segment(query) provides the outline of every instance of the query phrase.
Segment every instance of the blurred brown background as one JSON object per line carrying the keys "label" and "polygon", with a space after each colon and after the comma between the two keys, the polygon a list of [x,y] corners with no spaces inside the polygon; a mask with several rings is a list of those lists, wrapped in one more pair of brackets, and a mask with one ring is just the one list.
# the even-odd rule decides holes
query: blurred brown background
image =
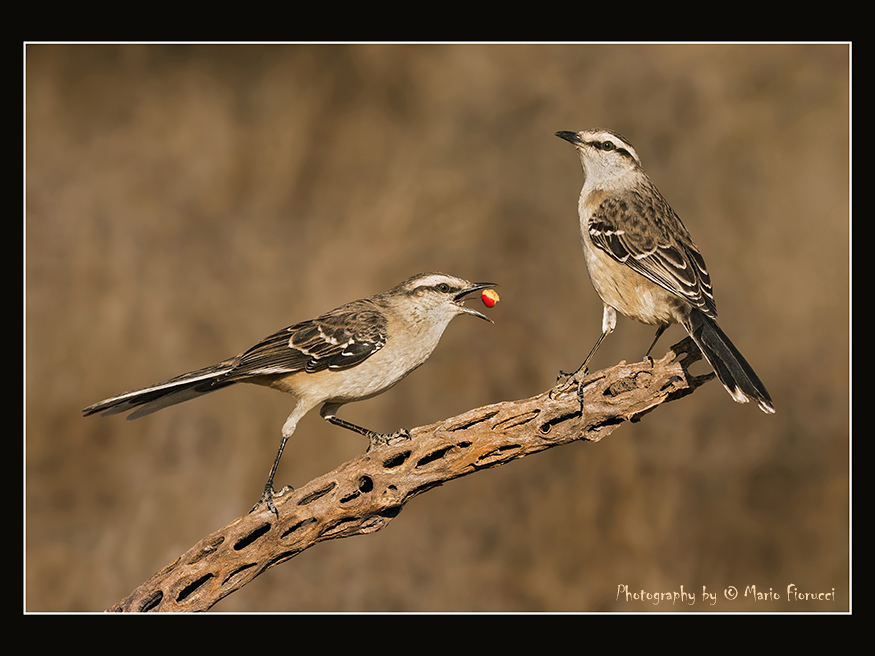
{"label": "blurred brown background", "polygon": [[[413,500],[385,531],[318,545],[222,601],[215,611],[659,611],[691,608],[616,599],[619,584],[640,592],[718,592],[717,605],[690,609],[723,611],[848,610],[849,597],[849,48],[845,45],[227,45],[33,45],[26,47],[26,611],[99,611],[116,602],[202,537],[248,511],[261,492],[292,399],[270,390],[244,385],[129,423],[119,417],[82,419],[80,409],[98,400],[219,361],[282,327],[430,270],[501,283],[494,327],[466,317],[454,321],[431,360],[388,394],[344,409],[340,416],[383,432],[430,423],[487,403],[528,397],[551,387],[559,369],[577,367],[600,332],[601,305],[587,278],[578,235],[576,204],[582,178],[575,151],[553,132],[606,126],[626,135],[704,253],[713,278],[722,325],[765,381],[778,409],[774,417],[735,403],[717,382],[620,430],[598,445],[574,444],[458,480]],[[278,471],[277,484],[301,484],[364,451],[364,438],[328,425],[314,412],[301,422]],[[595,369],[642,357],[654,330],[623,318],[594,361]],[[807,592],[836,592],[834,603],[755,601],[742,597],[746,585],[782,594],[790,583]],[[684,335],[676,326],[660,340],[655,356]],[[733,602],[721,594],[730,585],[742,594]]]}

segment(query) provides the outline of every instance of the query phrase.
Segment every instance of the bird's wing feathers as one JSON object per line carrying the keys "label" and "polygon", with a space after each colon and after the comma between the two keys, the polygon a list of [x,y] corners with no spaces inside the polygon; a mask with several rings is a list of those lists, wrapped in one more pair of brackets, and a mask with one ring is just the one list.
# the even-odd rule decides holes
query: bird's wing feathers
{"label": "bird's wing feathers", "polygon": [[253,377],[289,374],[301,371],[311,373],[327,369],[344,369],[360,363],[386,344],[386,318],[371,301],[363,300],[348,304],[312,320],[293,325],[267,337],[241,355],[200,370],[189,372],[146,388],[125,393],[97,403],[83,410],[85,416],[99,412],[109,416],[137,408],[127,419],[135,419],[171,405],[191,399]]}
{"label": "bird's wing feathers", "polygon": [[679,218],[655,188],[651,187],[647,193],[631,192],[611,195],[602,201],[591,217],[588,228],[590,237],[594,244],[615,259],[702,310],[708,316],[716,317],[716,309],[709,275],[702,257]]}
{"label": "bird's wing feathers", "polygon": [[314,319],[290,326],[266,338],[240,356],[239,362],[233,373],[234,379],[263,375],[286,374],[301,371],[312,373],[326,369],[339,370],[349,368],[362,362],[385,345],[387,333],[385,316],[374,308],[373,304],[365,300],[348,304]]}

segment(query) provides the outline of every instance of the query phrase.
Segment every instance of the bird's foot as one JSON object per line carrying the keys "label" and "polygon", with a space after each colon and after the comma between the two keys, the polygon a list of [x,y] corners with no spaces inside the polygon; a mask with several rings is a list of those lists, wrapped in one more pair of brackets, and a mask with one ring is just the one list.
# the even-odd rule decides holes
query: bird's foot
{"label": "bird's foot", "polygon": [[550,398],[555,398],[553,394],[558,395],[564,393],[574,385],[580,386],[582,380],[588,372],[588,368],[584,366],[572,373],[560,370],[558,375],[556,384],[550,393]]}
{"label": "bird's foot", "polygon": [[367,436],[369,440],[369,445],[366,452],[367,452],[388,446],[394,443],[411,439],[410,432],[403,428],[391,434],[381,434],[374,432],[369,432]]}
{"label": "bird's foot", "polygon": [[577,391],[577,395],[581,417],[584,413],[584,387],[581,379],[578,383]]}
{"label": "bird's foot", "polygon": [[576,394],[579,402],[581,416],[583,413],[584,404],[583,395],[583,380],[588,372],[588,368],[585,365],[575,372],[570,373],[560,370],[557,380],[557,384],[550,392],[549,397],[553,399],[566,392],[574,386],[576,386]]}
{"label": "bird's foot", "polygon": [[287,493],[293,491],[294,488],[290,486],[284,486],[278,493],[274,489],[272,483],[269,483],[265,485],[264,491],[260,499],[250,511],[249,514],[253,513],[260,509],[265,505],[278,519],[278,511],[274,503],[274,499],[284,496]]}

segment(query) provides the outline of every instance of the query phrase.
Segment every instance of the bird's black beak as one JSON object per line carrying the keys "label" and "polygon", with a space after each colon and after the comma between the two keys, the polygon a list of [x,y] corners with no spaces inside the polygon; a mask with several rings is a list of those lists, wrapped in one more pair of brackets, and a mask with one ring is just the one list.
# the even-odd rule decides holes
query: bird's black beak
{"label": "bird's black beak", "polygon": [[582,145],[582,142],[578,134],[579,133],[568,131],[558,131],[554,135],[569,142],[576,146]]}
{"label": "bird's black beak", "polygon": [[468,287],[457,294],[453,299],[463,312],[476,316],[489,322],[494,323],[489,317],[465,305],[464,301],[472,294],[491,287],[498,287],[496,283],[483,282],[473,283]]}

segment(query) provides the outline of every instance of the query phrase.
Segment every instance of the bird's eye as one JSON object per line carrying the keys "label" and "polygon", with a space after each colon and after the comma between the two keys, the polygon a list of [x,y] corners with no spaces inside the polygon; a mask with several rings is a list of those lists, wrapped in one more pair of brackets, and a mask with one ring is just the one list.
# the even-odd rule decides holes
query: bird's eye
{"label": "bird's eye", "polygon": [[450,286],[446,283],[441,283],[437,285],[437,290],[442,293],[448,293],[450,290]]}
{"label": "bird's eye", "polygon": [[602,143],[602,149],[606,151],[610,151],[615,149],[615,144],[609,141],[606,141]]}

